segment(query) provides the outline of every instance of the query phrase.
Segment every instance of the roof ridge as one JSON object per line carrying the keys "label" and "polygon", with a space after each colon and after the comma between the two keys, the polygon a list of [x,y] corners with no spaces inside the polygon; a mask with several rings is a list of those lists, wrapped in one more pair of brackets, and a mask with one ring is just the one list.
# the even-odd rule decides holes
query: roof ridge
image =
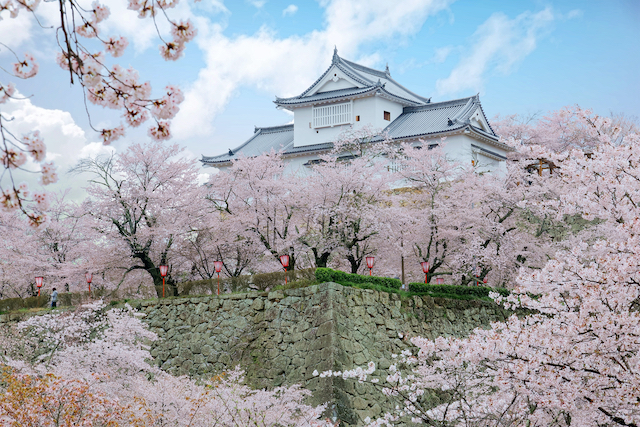
{"label": "roof ridge", "polygon": [[319,94],[331,94],[332,92],[336,92],[352,90],[354,92],[361,92],[370,90],[376,87],[375,85],[371,85],[360,88],[349,88],[337,89],[329,91],[322,92],[312,95],[308,97],[302,97],[298,96],[287,98],[282,98],[276,97],[275,103],[296,100],[304,101],[304,99]]}
{"label": "roof ridge", "polygon": [[361,71],[370,73],[379,77],[385,78],[389,78],[391,74],[388,74],[384,71],[378,70],[368,67],[362,65],[346,59],[342,58],[340,58],[340,60],[355,69]]}
{"label": "roof ridge", "polygon": [[279,125],[275,126],[263,127],[254,126],[254,134],[260,131],[264,131],[264,133],[272,133],[280,131],[288,130],[289,128],[293,129],[294,125],[293,123],[289,123],[291,124]]}
{"label": "roof ridge", "polygon": [[423,100],[427,103],[431,103],[431,97],[423,97],[408,89],[404,86],[398,82],[389,75],[386,78],[398,86],[402,89],[419,99]]}
{"label": "roof ridge", "polygon": [[413,107],[405,107],[405,112],[409,113],[412,112],[422,111],[424,110],[441,108],[453,105],[465,103],[466,104],[471,99],[476,96],[471,96],[473,97],[468,97],[445,101],[437,102],[430,102],[426,104]]}
{"label": "roof ridge", "polygon": [[357,81],[362,84],[370,84],[375,82],[367,78],[359,73],[351,67],[347,64],[345,62],[341,57],[339,62],[333,65],[337,66],[336,67],[353,79]]}

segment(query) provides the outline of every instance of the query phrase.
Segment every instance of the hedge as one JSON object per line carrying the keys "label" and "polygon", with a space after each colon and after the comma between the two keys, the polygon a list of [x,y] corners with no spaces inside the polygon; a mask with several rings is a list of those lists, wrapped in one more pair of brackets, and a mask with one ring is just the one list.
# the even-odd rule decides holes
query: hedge
{"label": "hedge", "polygon": [[326,268],[317,268],[315,274],[316,279],[321,283],[328,282],[334,282],[348,286],[348,283],[357,284],[368,284],[380,287],[394,289],[396,290],[400,289],[402,284],[400,280],[391,278],[353,274],[343,272]]}
{"label": "hedge", "polygon": [[488,298],[490,292],[496,292],[504,296],[508,296],[510,292],[506,289],[502,288],[497,288],[470,286],[472,287],[451,285],[438,285],[419,283],[409,283],[409,291],[414,293],[423,294],[429,294],[433,296],[455,295],[459,297],[484,298]]}
{"label": "hedge", "polygon": [[50,300],[50,296],[43,293],[40,296],[24,298],[12,298],[0,300],[0,312],[5,312],[16,311],[20,309],[24,309],[44,307],[48,306],[49,300]]}

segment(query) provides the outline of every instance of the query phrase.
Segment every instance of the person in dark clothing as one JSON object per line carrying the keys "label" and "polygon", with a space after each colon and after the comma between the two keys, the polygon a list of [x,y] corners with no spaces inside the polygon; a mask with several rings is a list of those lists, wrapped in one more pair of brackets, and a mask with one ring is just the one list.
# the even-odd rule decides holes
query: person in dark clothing
{"label": "person in dark clothing", "polygon": [[53,290],[51,297],[51,308],[55,308],[57,307],[58,293],[55,287]]}

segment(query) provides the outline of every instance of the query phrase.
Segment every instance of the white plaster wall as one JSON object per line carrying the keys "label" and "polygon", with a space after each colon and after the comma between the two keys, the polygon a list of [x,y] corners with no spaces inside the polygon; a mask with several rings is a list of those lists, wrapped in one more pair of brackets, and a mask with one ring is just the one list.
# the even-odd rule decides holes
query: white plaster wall
{"label": "white plaster wall", "polygon": [[351,88],[355,87],[354,84],[344,79],[339,79],[336,83],[332,80],[327,81],[316,93],[320,93],[329,91],[342,89]]}
{"label": "white plaster wall", "polygon": [[297,147],[323,143],[333,141],[343,132],[349,129],[351,125],[345,125],[315,129],[308,126],[312,121],[312,107],[305,107],[303,108],[298,108],[294,110],[294,146]]}
{"label": "white plaster wall", "polygon": [[[362,98],[353,100],[353,129],[358,129],[368,124],[374,129],[383,129],[399,116],[402,114],[403,109],[402,105],[396,103],[377,96]],[[349,129],[350,125],[346,125],[314,129],[308,126],[312,121],[312,107],[294,109],[294,146],[298,147],[335,141],[343,132]],[[391,121],[384,120],[384,111],[390,112],[391,116]],[[360,121],[356,123],[355,118],[360,115]]]}
{"label": "white plaster wall", "polygon": [[[403,110],[403,106],[392,101],[376,96],[375,98],[376,104],[376,111],[374,116],[371,122],[374,128],[378,128],[383,129],[396,119],[402,114]],[[390,112],[390,121],[384,120],[384,111]],[[371,119],[366,118],[365,122]]]}

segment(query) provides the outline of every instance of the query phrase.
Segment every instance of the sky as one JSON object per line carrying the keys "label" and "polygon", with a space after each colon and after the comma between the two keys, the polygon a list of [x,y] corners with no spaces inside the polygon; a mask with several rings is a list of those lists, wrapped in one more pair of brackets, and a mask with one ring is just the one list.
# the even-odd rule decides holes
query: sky
{"label": "sky", "polygon": [[[328,0],[312,1],[290,0],[205,0],[195,3],[183,0],[167,13],[172,19],[190,18],[198,29],[198,37],[187,47],[184,57],[175,62],[165,62],[158,53],[159,38],[151,21],[138,19],[135,12],[127,10],[127,0],[102,0],[111,10],[111,18],[103,23],[102,34],[126,36],[130,43],[124,56],[111,62],[137,69],[142,80],[148,80],[158,95],[168,83],[180,86],[186,97],[172,125],[173,141],[185,147],[185,155],[195,158],[220,154],[243,143],[253,134],[254,126],[273,126],[292,122],[293,115],[275,108],[274,97],[294,96],[307,89],[330,65],[334,46],[341,57],[382,70],[388,64],[392,77],[410,90],[438,102],[479,94],[485,112],[490,119],[496,115],[545,113],[571,104],[593,109],[597,114],[622,113],[628,116],[640,117],[640,0],[545,1],[535,0],[399,0]],[[129,131],[126,137],[105,148],[92,128],[115,127],[122,121],[116,112],[85,104],[80,86],[70,84],[69,75],[56,64],[57,48],[54,29],[59,12],[54,2],[42,3],[37,12],[38,21],[24,12],[12,20],[6,11],[0,14],[0,67],[7,70],[16,59],[8,48],[21,55],[28,51],[36,57],[41,69],[36,77],[15,83],[23,99],[0,105],[0,113],[13,119],[8,125],[16,135],[39,129],[48,147],[47,159],[56,162],[61,180],[49,190],[73,189],[72,194],[80,198],[87,179],[66,172],[83,157],[124,150],[129,143],[147,139],[146,131]],[[169,26],[159,19],[159,33],[166,36]],[[0,83],[13,81],[8,73],[0,73]],[[26,182],[35,182],[34,175],[25,174]]]}

